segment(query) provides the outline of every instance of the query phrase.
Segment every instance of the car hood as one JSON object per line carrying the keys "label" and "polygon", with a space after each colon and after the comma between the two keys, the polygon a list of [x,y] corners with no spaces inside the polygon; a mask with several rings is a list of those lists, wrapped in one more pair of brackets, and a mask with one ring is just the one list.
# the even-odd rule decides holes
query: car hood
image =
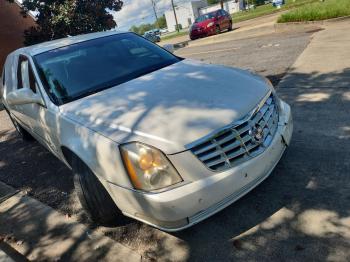
{"label": "car hood", "polygon": [[205,28],[210,22],[214,22],[215,21],[214,17],[213,19],[208,19],[204,21],[200,22],[197,22],[193,24],[192,28]]}
{"label": "car hood", "polygon": [[253,75],[246,71],[217,65],[212,65],[190,60],[183,60],[172,65],[138,78],[92,95],[60,106],[61,114],[119,143],[138,141],[152,145],[169,154],[180,152],[186,150],[186,145],[206,135],[215,130],[240,119],[256,107],[257,105],[269,91],[269,86],[259,77]]}

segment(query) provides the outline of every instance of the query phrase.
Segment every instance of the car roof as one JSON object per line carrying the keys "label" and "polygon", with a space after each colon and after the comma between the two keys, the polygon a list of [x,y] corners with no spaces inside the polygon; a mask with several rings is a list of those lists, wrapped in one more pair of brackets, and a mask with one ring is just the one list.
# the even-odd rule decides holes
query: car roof
{"label": "car roof", "polygon": [[62,47],[78,43],[90,40],[122,33],[127,33],[127,32],[112,30],[110,31],[106,31],[102,32],[92,33],[81,35],[69,37],[64,38],[45,42],[38,44],[21,48],[13,52],[14,53],[28,54],[28,55],[32,56]]}
{"label": "car roof", "polygon": [[213,11],[200,15],[203,16],[210,14],[214,14],[218,12],[219,11],[224,10],[222,9],[218,9]]}

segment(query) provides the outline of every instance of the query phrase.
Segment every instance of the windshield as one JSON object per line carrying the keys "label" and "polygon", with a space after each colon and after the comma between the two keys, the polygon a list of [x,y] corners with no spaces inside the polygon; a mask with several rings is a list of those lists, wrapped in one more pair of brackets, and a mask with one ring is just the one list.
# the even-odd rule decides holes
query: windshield
{"label": "windshield", "polygon": [[212,12],[212,13],[205,14],[201,16],[200,16],[194,21],[197,23],[202,22],[206,20],[215,18],[216,14],[216,12]]}
{"label": "windshield", "polygon": [[39,73],[50,98],[57,106],[120,84],[170,65],[179,61],[180,59],[154,44],[132,33],[122,33],[75,44],[52,50],[35,56],[34,59],[38,68]]}

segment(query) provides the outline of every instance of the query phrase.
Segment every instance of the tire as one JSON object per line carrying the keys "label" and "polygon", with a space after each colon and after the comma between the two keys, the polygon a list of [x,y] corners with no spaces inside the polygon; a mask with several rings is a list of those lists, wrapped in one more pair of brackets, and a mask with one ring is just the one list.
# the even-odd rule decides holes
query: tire
{"label": "tire", "polygon": [[216,25],[215,35],[216,34],[220,34],[221,32],[220,26],[218,25]]}
{"label": "tire", "polygon": [[21,126],[20,125],[15,119],[13,119],[10,113],[6,107],[4,107],[9,117],[21,139],[25,141],[33,141],[34,139],[27,130],[26,130]]}
{"label": "tire", "polygon": [[228,31],[232,31],[233,27],[233,25],[231,21],[228,28]]}
{"label": "tire", "polygon": [[122,215],[120,211],[102,184],[95,175],[82,161],[75,157],[72,161],[72,166],[74,177],[74,186],[81,204],[90,220],[100,225],[107,226],[117,226],[120,219]]}

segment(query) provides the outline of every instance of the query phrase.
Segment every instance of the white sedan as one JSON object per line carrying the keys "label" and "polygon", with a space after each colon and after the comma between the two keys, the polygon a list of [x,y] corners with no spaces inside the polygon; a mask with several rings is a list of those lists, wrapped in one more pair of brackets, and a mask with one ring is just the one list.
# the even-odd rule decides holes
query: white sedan
{"label": "white sedan", "polygon": [[120,213],[167,231],[181,230],[193,225],[226,207],[250,191],[267,177],[278,162],[291,139],[293,125],[290,107],[277,96],[270,82],[265,78],[243,70],[183,59],[132,33],[102,32],[57,40],[16,50],[7,57],[0,87],[1,99],[19,134],[25,139],[36,139],[62,161],[72,169],[76,188],[82,204],[93,220],[106,225],[117,224]]}

